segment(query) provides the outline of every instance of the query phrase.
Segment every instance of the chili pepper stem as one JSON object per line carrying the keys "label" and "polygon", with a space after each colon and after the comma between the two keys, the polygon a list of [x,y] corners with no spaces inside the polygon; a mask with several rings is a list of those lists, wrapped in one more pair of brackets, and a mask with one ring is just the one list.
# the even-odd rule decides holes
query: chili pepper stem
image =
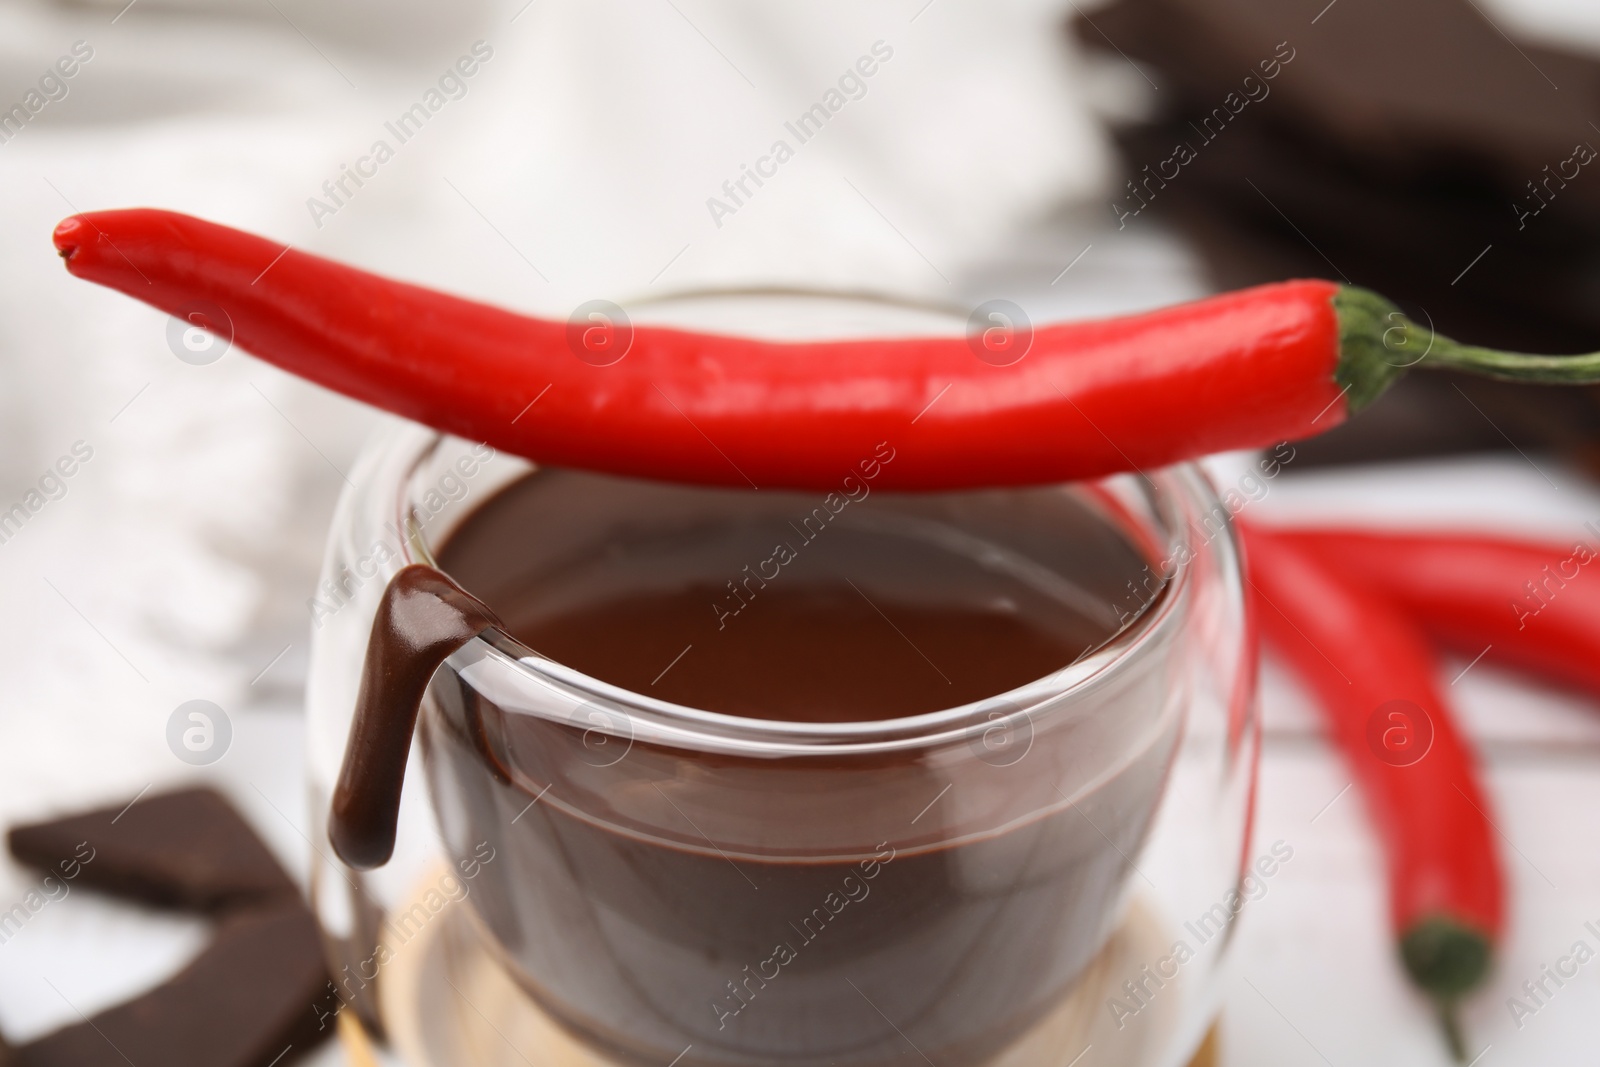
{"label": "chili pepper stem", "polygon": [[1459,1063],[1467,1063],[1467,1050],[1464,1033],[1461,1027],[1457,1010],[1457,1001],[1453,999],[1441,999],[1436,1001],[1438,1018],[1453,1059]]}
{"label": "chili pepper stem", "polygon": [[1490,939],[1481,931],[1450,917],[1435,915],[1412,924],[1401,937],[1400,949],[1405,968],[1415,983],[1433,999],[1447,1041],[1455,1058],[1464,1062],[1465,1045],[1456,1010],[1461,998],[1481,983],[1490,969],[1492,953]]}
{"label": "chili pepper stem", "polygon": [[[1600,353],[1593,353],[1563,356],[1545,356],[1495,350],[1462,344],[1442,336],[1432,335],[1433,346],[1421,365],[1460,370],[1500,380],[1541,384],[1589,384],[1600,380]],[[1408,323],[1412,330],[1425,337],[1428,331]]]}
{"label": "chili pepper stem", "polygon": [[1502,351],[1459,343],[1409,319],[1394,303],[1372,291],[1343,285],[1332,298],[1340,326],[1340,356],[1335,378],[1346,392],[1349,411],[1356,412],[1376,398],[1409,368],[1453,369],[1500,380],[1539,384],[1587,384],[1600,382],[1600,352],[1563,356],[1551,356]]}
{"label": "chili pepper stem", "polygon": [[1337,363],[1334,376],[1345,396],[1347,410],[1353,415],[1383,394],[1392,383],[1419,361],[1416,354],[1424,349],[1407,330],[1413,326],[1394,303],[1372,291],[1350,286],[1340,286],[1332,299],[1339,327]]}

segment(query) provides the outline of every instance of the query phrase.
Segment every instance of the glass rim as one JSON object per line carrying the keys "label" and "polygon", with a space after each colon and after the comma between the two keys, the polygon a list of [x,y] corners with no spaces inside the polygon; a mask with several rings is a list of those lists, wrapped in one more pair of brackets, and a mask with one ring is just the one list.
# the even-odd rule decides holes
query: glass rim
{"label": "glass rim", "polygon": [[[1197,555],[1179,504],[1185,496],[1203,514],[1219,508],[1227,516],[1220,535],[1205,538],[1231,559],[1223,573],[1240,573],[1236,527],[1207,475],[1196,463],[1183,463],[1151,472],[1132,472],[1088,481],[1012,487],[1000,491],[1078,490],[1119,479],[1137,479],[1162,530],[1166,557],[1146,560],[1146,567],[1164,581],[1160,591],[1109,639],[1056,672],[968,704],[899,718],[838,723],[814,723],[748,718],[677,704],[614,685],[544,657],[507,633],[494,628],[473,639],[446,662],[459,670],[488,659],[523,684],[546,687],[580,708],[587,705],[603,713],[585,728],[632,739],[646,738],[676,747],[771,757],[875,752],[936,745],[969,737],[973,728],[1008,727],[1046,708],[1060,716],[1073,698],[1134,669],[1142,651],[1179,624],[1191,595],[1191,560]],[[954,331],[967,326],[954,305],[864,290],[734,286],[669,292],[631,302],[649,318],[675,304],[724,299],[768,298],[845,304],[946,319]],[[411,422],[387,445],[408,451],[396,485],[383,487],[385,515],[407,531],[400,544],[403,563],[423,563],[439,569],[430,541],[412,520],[407,494],[417,470],[452,437]],[[1086,501],[1145,558],[1147,547],[1102,505]],[[626,730],[605,720],[619,716]]]}
{"label": "glass rim", "polygon": [[[551,690],[576,707],[589,706],[603,713],[600,719],[584,727],[619,736],[699,750],[773,756],[860,753],[937,745],[968,737],[975,724],[987,729],[1012,725],[1047,708],[1056,713],[1074,697],[1136,668],[1142,652],[1181,623],[1191,596],[1193,560],[1197,555],[1181,505],[1183,498],[1205,513],[1223,505],[1208,477],[1196,464],[1182,464],[1143,474],[1124,474],[1087,482],[1019,488],[1015,491],[1057,490],[1076,493],[1114,479],[1139,479],[1150,504],[1160,543],[1148,548],[1091,497],[1085,501],[1138,552],[1151,572],[1163,581],[1161,591],[1108,639],[1063,668],[1000,693],[964,704],[901,718],[831,723],[817,723],[749,718],[678,704],[612,684],[543,656],[508,633],[491,628],[468,643],[448,660],[458,670],[488,659],[521,684]],[[408,536],[401,539],[399,565],[419,563],[440,569],[433,546],[444,537],[422,531],[412,515],[417,502],[409,496],[418,470],[441,448],[458,439],[412,424],[379,446],[401,454],[398,481],[383,487],[385,511]],[[1236,531],[1230,519],[1219,536],[1206,539],[1230,556],[1237,557]],[[1167,552],[1163,560],[1149,559],[1151,547]],[[620,717],[627,729],[604,721],[607,715]]]}

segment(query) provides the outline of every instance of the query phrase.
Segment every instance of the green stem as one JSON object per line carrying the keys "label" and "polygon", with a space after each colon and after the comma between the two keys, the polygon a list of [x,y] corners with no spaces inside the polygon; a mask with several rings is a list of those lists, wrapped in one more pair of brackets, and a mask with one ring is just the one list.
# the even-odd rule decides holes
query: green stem
{"label": "green stem", "polygon": [[1407,370],[1414,367],[1454,369],[1500,380],[1544,384],[1588,384],[1600,382],[1600,352],[1565,356],[1548,356],[1502,351],[1459,343],[1409,319],[1393,302],[1368,290],[1342,285],[1332,299],[1339,324],[1339,357],[1335,378],[1347,398],[1348,411],[1355,413],[1370,403]]}
{"label": "green stem", "polygon": [[[1418,365],[1424,367],[1439,367],[1460,370],[1500,380],[1546,384],[1587,384],[1600,382],[1600,352],[1563,356],[1547,356],[1501,351],[1463,344],[1434,333],[1431,349]],[[1421,347],[1427,348],[1428,330],[1408,321],[1406,325],[1417,333]]]}
{"label": "green stem", "polygon": [[1414,922],[1401,935],[1400,946],[1402,960],[1413,982],[1432,998],[1453,1056],[1460,1062],[1465,1062],[1465,1039],[1457,1018],[1457,1007],[1462,997],[1480,986],[1490,970],[1492,955],[1492,941],[1482,930],[1440,913]]}
{"label": "green stem", "polygon": [[1464,1033],[1460,1025],[1455,1001],[1439,1000],[1436,1004],[1439,1020],[1452,1057],[1458,1063],[1465,1063],[1467,1059],[1467,1050]]}

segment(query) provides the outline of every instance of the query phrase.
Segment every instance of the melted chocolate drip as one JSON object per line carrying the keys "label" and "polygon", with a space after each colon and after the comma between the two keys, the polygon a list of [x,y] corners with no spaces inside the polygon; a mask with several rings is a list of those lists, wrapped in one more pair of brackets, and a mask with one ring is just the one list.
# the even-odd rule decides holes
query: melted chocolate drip
{"label": "melted chocolate drip", "polygon": [[370,634],[352,726],[331,808],[328,835],[339,858],[354,869],[364,870],[382,866],[392,856],[403,781],[420,704],[435,671],[445,659],[488,628],[503,628],[490,610],[438,570],[415,563],[400,570],[385,588]]}

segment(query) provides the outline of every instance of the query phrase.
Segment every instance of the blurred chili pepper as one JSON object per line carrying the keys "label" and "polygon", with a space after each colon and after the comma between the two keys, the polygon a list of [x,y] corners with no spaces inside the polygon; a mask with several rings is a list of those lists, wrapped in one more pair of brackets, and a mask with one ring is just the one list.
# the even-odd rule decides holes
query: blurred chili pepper
{"label": "blurred chili pepper", "polygon": [[1273,529],[1274,536],[1298,546],[1326,566],[1396,602],[1445,646],[1470,658],[1484,656],[1600,695],[1600,576],[1590,577],[1584,570],[1600,551],[1583,543],[1559,544],[1481,534],[1431,532],[1388,532],[1332,527]]}
{"label": "blurred chili pepper", "polygon": [[830,489],[887,440],[904,456],[881,471],[880,488],[924,490],[1048,483],[1162,466],[1187,458],[1315,435],[1371,402],[1409,365],[1454,367],[1519,381],[1600,381],[1600,356],[1538,357],[1489,351],[1430,335],[1376,293],[1320,280],[1271,284],[1138,315],[973,336],[779,343],[609,322],[571,324],[528,317],[369,274],[245,233],[167,211],[127,210],[76,215],[59,224],[53,239],[71,272],[233,337],[244,349],[312,381],[442,430],[545,463],[694,483]]}
{"label": "blurred chili pepper", "polygon": [[1387,862],[1391,916],[1403,962],[1413,981],[1435,1000],[1454,1054],[1464,1060],[1464,1042],[1456,1021],[1456,1003],[1485,978],[1504,923],[1504,887],[1485,799],[1472,756],[1439,692],[1434,658],[1423,633],[1400,609],[1366,586],[1342,577],[1293,540],[1252,527],[1246,531],[1248,573],[1258,602],[1257,619],[1264,635],[1316,695],[1331,739],[1352,772],[1381,841]]}

